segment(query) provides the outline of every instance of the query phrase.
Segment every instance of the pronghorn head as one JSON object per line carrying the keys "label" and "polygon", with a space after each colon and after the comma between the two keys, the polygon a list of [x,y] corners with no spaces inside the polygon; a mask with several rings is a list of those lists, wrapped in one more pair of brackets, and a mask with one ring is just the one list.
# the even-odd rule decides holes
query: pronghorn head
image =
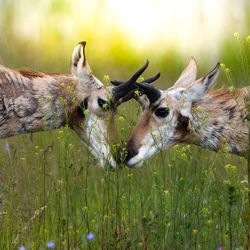
{"label": "pronghorn head", "polygon": [[173,86],[165,91],[159,90],[145,82],[137,84],[141,90],[147,97],[146,104],[143,105],[144,109],[137,123],[133,129],[127,143],[127,152],[126,165],[129,167],[134,167],[142,165],[144,160],[148,159],[157,152],[161,150],[165,150],[178,143],[185,141],[189,133],[189,120],[192,116],[192,104],[196,101],[200,99],[206,94],[213,84],[218,76],[219,72],[219,64],[209,73],[199,80],[196,80],[197,70],[197,65],[194,59],[192,57],[189,63]]}
{"label": "pronghorn head", "polygon": [[74,48],[71,61],[71,72],[75,80],[76,86],[76,97],[80,105],[79,109],[87,109],[82,114],[84,117],[84,124],[80,124],[76,122],[76,116],[73,114],[71,125],[76,132],[85,140],[87,145],[95,157],[99,162],[101,166],[105,166],[106,164],[112,167],[115,167],[115,162],[111,154],[109,145],[113,130],[113,114],[117,107],[122,103],[127,101],[133,97],[133,93],[138,87],[135,82],[140,76],[146,68],[146,64],[133,75],[130,80],[121,84],[117,83],[113,86],[106,87],[93,75],[89,66],[86,60],[85,50],[86,42],[81,42]]}

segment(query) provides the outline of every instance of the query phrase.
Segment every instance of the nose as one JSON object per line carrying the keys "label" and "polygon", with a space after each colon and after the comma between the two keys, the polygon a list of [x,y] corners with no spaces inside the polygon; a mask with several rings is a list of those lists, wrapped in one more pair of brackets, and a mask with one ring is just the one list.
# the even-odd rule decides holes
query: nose
{"label": "nose", "polygon": [[128,163],[128,161],[138,154],[138,151],[134,140],[132,139],[131,138],[128,142],[126,147],[127,153],[125,160],[125,163]]}

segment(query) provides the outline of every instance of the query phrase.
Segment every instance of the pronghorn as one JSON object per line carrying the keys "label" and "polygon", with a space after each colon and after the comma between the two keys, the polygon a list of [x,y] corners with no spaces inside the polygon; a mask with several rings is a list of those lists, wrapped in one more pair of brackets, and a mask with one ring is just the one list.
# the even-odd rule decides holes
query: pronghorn
{"label": "pronghorn", "polygon": [[199,80],[196,80],[197,70],[197,65],[195,60],[191,58],[190,62],[173,86],[165,91],[159,90],[145,82],[136,84],[147,97],[144,102],[144,109],[137,123],[133,129],[127,143],[127,150],[126,165],[129,167],[134,167],[142,165],[144,160],[148,159],[157,152],[168,149],[173,146],[179,143],[193,144],[216,151],[221,150],[242,156],[246,156],[246,152],[248,148],[248,141],[247,108],[249,101],[250,88],[246,87],[230,91],[221,89],[219,90],[208,92],[219,75],[220,67],[219,63],[212,71]]}
{"label": "pronghorn", "polygon": [[2,138],[17,135],[22,133],[56,129],[67,124],[75,131],[88,147],[101,166],[107,164],[112,167],[116,165],[114,160],[110,153],[109,141],[112,130],[109,126],[108,116],[109,110],[113,113],[118,105],[130,99],[131,92],[137,87],[133,84],[145,69],[146,65],[137,71],[129,81],[116,87],[106,87],[93,75],[89,66],[86,60],[85,51],[86,42],[81,42],[74,48],[71,60],[71,74],[46,74],[41,72],[23,71],[18,71],[10,69],[0,65],[0,137]]}

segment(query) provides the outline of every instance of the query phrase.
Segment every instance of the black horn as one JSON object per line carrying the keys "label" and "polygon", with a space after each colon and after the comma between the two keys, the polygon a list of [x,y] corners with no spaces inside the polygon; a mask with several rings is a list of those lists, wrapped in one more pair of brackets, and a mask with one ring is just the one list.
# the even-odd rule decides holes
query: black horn
{"label": "black horn", "polygon": [[155,81],[159,78],[161,74],[159,73],[154,76],[143,81],[142,83],[148,83],[149,84]]}
{"label": "black horn", "polygon": [[121,103],[127,101],[133,97],[132,93],[137,90],[138,90],[138,85],[137,87],[136,82],[141,75],[146,69],[148,67],[149,61],[147,60],[143,67],[142,67],[136,72],[134,74],[128,81],[124,82],[115,80],[110,82],[117,87],[114,87],[112,91],[113,93],[113,101],[115,106],[117,106]]}
{"label": "black horn", "polygon": [[145,64],[143,65],[145,66],[143,66],[131,77],[129,81],[136,82],[138,79],[146,69],[148,67],[149,63],[148,59]]}
{"label": "black horn", "polygon": [[140,91],[139,95],[140,95],[145,92],[145,95],[147,91],[143,90],[144,85],[148,85],[153,82],[157,80],[160,76],[160,73],[159,73],[152,77],[145,80],[141,83],[139,84],[143,85],[142,87],[136,82],[149,65],[149,61],[147,60],[143,67],[140,68],[128,81],[112,80],[111,83],[116,86],[113,89],[113,102],[114,106],[117,106],[122,103],[128,101],[133,98],[135,98],[138,102],[138,94],[135,94],[135,91],[138,90]]}
{"label": "black horn", "polygon": [[148,98],[151,104],[152,103],[153,103],[157,101],[161,96],[161,91],[156,88],[152,86],[145,82],[141,82],[143,83],[137,83],[137,84],[139,87]]}

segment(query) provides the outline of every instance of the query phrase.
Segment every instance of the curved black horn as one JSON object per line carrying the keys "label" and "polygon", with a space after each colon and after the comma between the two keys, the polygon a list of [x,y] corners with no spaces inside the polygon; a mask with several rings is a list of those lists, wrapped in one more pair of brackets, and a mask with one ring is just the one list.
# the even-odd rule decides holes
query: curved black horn
{"label": "curved black horn", "polygon": [[153,103],[157,101],[161,96],[161,91],[156,88],[150,85],[145,82],[141,82],[143,83],[138,83],[136,84],[140,87],[139,88],[143,90],[143,92],[148,98],[151,104],[152,103]]}
{"label": "curved black horn", "polygon": [[149,63],[148,59],[145,64],[143,65],[145,66],[143,66],[131,77],[129,81],[136,82],[137,80],[142,74],[146,69],[148,67]]}
{"label": "curved black horn", "polygon": [[148,83],[149,84],[155,81],[159,78],[161,74],[159,73],[154,76],[143,81],[142,83]]}
{"label": "curved black horn", "polygon": [[137,94],[138,96],[137,92],[135,95],[135,90],[142,90],[139,94],[140,96],[142,93],[146,94],[151,103],[155,102],[161,96],[161,92],[157,89],[153,87],[152,88],[149,84],[155,81],[160,77],[160,73],[159,73],[152,77],[147,79],[140,83],[136,82],[143,72],[145,71],[149,64],[149,63],[148,59],[145,64],[135,73],[133,75],[128,81],[124,82],[123,81],[115,80],[111,81],[111,83],[116,86],[112,89],[113,95],[113,102],[114,106],[118,106],[122,103],[134,98],[138,101],[139,100]]}
{"label": "curved black horn", "polygon": [[129,92],[120,99],[118,104],[120,104],[128,101],[133,98],[135,98],[135,91],[140,89],[139,88],[138,86],[137,89],[133,90]]}
{"label": "curved black horn", "polygon": [[[138,89],[138,86],[136,85],[136,81],[146,69],[148,67],[149,61],[147,60],[143,67],[140,68],[129,80],[125,82],[117,81],[112,81],[110,82],[116,86],[117,87],[114,87],[112,91],[113,93],[113,101],[115,105],[120,104],[122,99],[127,101],[130,99],[126,98],[122,98],[125,96],[129,93]],[[132,96],[131,93],[129,96]],[[133,97],[129,98],[131,99]]]}
{"label": "curved black horn", "polygon": [[126,95],[126,94],[130,92],[138,89],[138,87],[135,82],[133,82],[127,81],[129,82],[125,82],[113,88],[112,92],[113,96],[113,101],[114,103],[118,103],[120,99]]}

